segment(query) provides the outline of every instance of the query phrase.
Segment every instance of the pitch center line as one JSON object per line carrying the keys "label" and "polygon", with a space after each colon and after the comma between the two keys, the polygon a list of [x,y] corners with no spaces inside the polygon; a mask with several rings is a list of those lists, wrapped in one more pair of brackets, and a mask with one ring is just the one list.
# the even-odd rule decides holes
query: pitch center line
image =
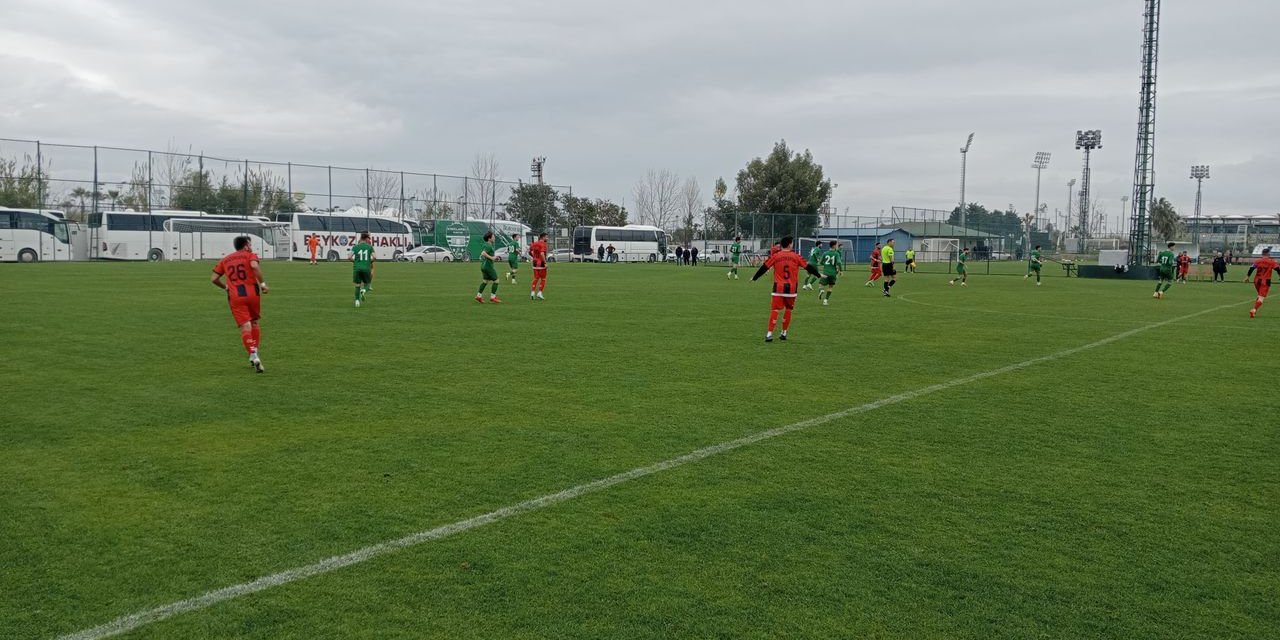
{"label": "pitch center line", "polygon": [[1232,303],[1128,330],[1094,342],[987,371],[905,392],[868,403],[698,449],[680,456],[534,498],[490,512],[366,547],[242,583],[207,592],[201,595],[129,614],[101,625],[58,637],[62,640],[98,640],[123,633],[188,612],[201,610],[223,602],[361,563],[427,542],[441,539],[489,524],[560,503],[764,441],[845,418],[1066,357],[1113,343],[1153,329],[1223,310],[1243,303]]}

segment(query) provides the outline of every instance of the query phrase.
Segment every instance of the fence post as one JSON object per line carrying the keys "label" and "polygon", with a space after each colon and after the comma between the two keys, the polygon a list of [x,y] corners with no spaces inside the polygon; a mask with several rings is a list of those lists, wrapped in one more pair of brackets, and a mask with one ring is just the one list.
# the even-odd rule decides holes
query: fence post
{"label": "fence post", "polygon": [[242,175],[243,201],[242,206],[243,216],[249,216],[249,184],[248,182],[249,166],[247,158],[244,162],[244,169]]}
{"label": "fence post", "polygon": [[332,213],[333,209],[333,198],[332,175],[332,165],[327,166],[328,178],[328,186],[327,190],[328,192],[329,212]]}
{"label": "fence post", "polygon": [[38,139],[36,142],[37,160],[37,197],[38,201],[37,208],[41,209],[45,208],[43,168],[42,153],[42,148],[41,143]]}

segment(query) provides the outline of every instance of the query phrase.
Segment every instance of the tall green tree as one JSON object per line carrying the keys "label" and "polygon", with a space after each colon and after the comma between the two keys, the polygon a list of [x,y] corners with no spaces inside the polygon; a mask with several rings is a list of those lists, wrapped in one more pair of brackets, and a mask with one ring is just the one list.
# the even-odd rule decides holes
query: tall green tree
{"label": "tall green tree", "polygon": [[548,185],[534,184],[519,184],[512,192],[506,204],[506,210],[509,217],[529,226],[536,234],[547,230],[559,221],[560,212],[557,206],[558,193]]}
{"label": "tall green tree", "polygon": [[16,158],[0,158],[0,206],[23,208],[40,208],[42,204],[44,186],[41,182],[41,176],[47,183],[48,171],[42,172],[33,159],[28,156],[20,163]]}
{"label": "tall green tree", "polygon": [[823,203],[830,196],[832,189],[830,181],[824,177],[823,167],[815,162],[810,151],[795,153],[783,140],[776,143],[768,157],[752,159],[737,175],[737,208],[742,212],[754,214],[787,214],[783,215],[758,215],[751,226],[757,235],[766,235],[774,238],[795,233],[811,236],[819,226],[819,213]]}
{"label": "tall green tree", "polygon": [[623,226],[627,223],[628,213],[625,207],[606,199],[581,197],[570,194],[562,194],[562,212],[559,224],[566,227],[581,226]]}
{"label": "tall green tree", "polygon": [[1176,211],[1174,206],[1165,198],[1161,197],[1152,204],[1149,214],[1154,235],[1164,241],[1172,241],[1183,235],[1185,228],[1183,221]]}
{"label": "tall green tree", "polygon": [[188,172],[173,189],[170,206],[177,209],[192,210],[231,215],[261,215],[270,216],[279,212],[293,212],[299,210],[301,204],[283,186],[279,178],[267,172],[251,171],[237,183],[224,177],[215,185],[210,170]]}

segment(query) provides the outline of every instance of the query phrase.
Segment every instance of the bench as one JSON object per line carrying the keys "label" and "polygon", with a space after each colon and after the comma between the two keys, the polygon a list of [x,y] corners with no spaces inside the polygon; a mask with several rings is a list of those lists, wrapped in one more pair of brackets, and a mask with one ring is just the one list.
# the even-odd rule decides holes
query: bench
{"label": "bench", "polygon": [[1066,277],[1070,277],[1077,272],[1077,266],[1075,262],[1069,261],[1064,261],[1060,264],[1066,273]]}

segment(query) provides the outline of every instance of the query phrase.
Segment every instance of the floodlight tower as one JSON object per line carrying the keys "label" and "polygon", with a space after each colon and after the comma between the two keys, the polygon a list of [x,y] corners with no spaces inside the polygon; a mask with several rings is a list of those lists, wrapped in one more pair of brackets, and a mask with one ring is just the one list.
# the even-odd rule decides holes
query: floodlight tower
{"label": "floodlight tower", "polygon": [[966,200],[965,195],[967,162],[967,155],[974,137],[974,133],[969,133],[965,146],[960,149],[962,156],[961,184],[960,199],[960,227],[966,227]]}
{"label": "floodlight tower", "polygon": [[1075,148],[1084,151],[1084,155],[1078,213],[1079,217],[1080,234],[1078,253],[1085,253],[1085,241],[1089,235],[1090,191],[1090,155],[1093,150],[1102,148],[1102,130],[1077,130]]}
{"label": "floodlight tower", "polygon": [[1202,197],[1202,182],[1210,178],[1210,167],[1207,165],[1193,165],[1191,168],[1190,178],[1197,181],[1197,190],[1195,204],[1195,211],[1194,216],[1195,220],[1194,239],[1198,247],[1199,242],[1200,224]]}
{"label": "floodlight tower", "polygon": [[535,157],[532,159],[531,166],[532,176],[538,185],[544,185],[544,166],[546,161],[546,157]]}
{"label": "floodlight tower", "polygon": [[1145,0],[1138,125],[1133,190],[1129,264],[1134,265],[1146,264],[1151,258],[1149,246],[1150,240],[1150,223],[1149,210],[1153,200],[1155,176],[1155,128],[1159,33],[1161,0]]}
{"label": "floodlight tower", "polygon": [[1041,208],[1040,197],[1041,175],[1042,170],[1047,168],[1052,154],[1048,152],[1037,152],[1031,168],[1036,169],[1036,190],[1035,205],[1032,210],[1033,214],[1038,216]]}

